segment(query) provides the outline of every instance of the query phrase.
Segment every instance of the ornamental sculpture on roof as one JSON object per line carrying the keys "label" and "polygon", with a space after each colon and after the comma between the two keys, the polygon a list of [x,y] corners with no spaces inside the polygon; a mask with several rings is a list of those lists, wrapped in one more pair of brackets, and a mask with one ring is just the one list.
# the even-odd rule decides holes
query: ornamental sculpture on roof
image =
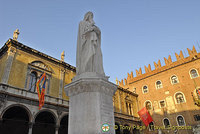
{"label": "ornamental sculpture on roof", "polygon": [[13,34],[13,40],[17,41],[18,37],[19,33],[20,35],[19,29],[16,29]]}
{"label": "ornamental sculpture on roof", "polygon": [[101,33],[100,29],[96,26],[94,21],[93,18],[93,13],[91,12],[87,12],[84,17],[83,21],[80,22],[79,27],[78,35],[77,48],[76,67],[76,71],[78,76],[79,75],[86,72],[93,72],[105,76],[104,72],[102,59],[101,44]]}

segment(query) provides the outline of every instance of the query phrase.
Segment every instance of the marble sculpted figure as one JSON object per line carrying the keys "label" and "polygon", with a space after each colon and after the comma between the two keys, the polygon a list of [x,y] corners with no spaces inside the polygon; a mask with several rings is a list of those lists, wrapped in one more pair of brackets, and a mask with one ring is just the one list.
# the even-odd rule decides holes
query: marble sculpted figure
{"label": "marble sculpted figure", "polygon": [[94,72],[101,75],[105,76],[103,66],[102,56],[101,47],[101,33],[100,29],[96,26],[94,21],[93,18],[93,13],[91,12],[87,12],[84,17],[83,21],[80,22],[79,27],[77,44],[77,48],[76,67],[76,71],[77,75],[79,75],[86,72]]}
{"label": "marble sculpted figure", "polygon": [[[69,99],[69,125],[68,134],[115,134],[114,125],[114,117],[113,102],[112,97],[117,89],[117,85],[114,84],[108,81],[109,76],[105,76],[102,60],[101,43],[101,32],[99,28],[95,24],[93,20],[93,13],[88,11],[85,15],[83,20],[79,23],[79,27],[77,45],[76,68],[76,73],[77,75],[73,78],[71,83],[67,84],[65,87],[65,91]],[[105,123],[109,124],[110,127],[109,132],[102,132],[102,125]]]}

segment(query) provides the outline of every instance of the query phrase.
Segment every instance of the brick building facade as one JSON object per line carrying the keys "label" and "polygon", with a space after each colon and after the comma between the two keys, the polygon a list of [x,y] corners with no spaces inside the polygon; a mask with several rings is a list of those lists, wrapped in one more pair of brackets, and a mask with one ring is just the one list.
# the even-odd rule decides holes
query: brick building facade
{"label": "brick building facade", "polygon": [[[180,51],[180,54],[175,54],[177,60],[174,62],[172,62],[171,56],[164,58],[165,64],[163,67],[159,59],[158,63],[154,62],[155,69],[151,71],[151,66],[145,67],[145,73],[142,73],[142,69],[136,70],[136,77],[133,77],[133,72],[129,73],[126,79],[118,81],[119,86],[137,94],[138,94],[138,101],[139,109],[146,107],[153,119],[153,122],[150,124],[156,126],[153,128],[144,130],[145,133],[158,133],[158,128],[164,126],[161,130],[164,133],[177,133],[186,134],[193,133],[193,129],[197,128],[200,124],[200,95],[198,91],[200,87],[200,53],[197,52],[194,46],[192,50],[188,49],[189,57],[184,57],[182,51]],[[187,127],[185,130],[183,126]],[[180,129],[182,125],[183,129]]]}

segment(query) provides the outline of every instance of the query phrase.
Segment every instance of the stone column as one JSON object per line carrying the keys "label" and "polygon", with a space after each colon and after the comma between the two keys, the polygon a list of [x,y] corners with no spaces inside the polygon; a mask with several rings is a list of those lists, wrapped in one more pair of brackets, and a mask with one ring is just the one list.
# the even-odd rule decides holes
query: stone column
{"label": "stone column", "polygon": [[8,82],[11,69],[13,60],[16,52],[16,48],[11,46],[8,50],[8,55],[7,60],[5,64],[3,76],[1,80],[1,81],[3,84],[7,84]]}
{"label": "stone column", "polygon": [[59,128],[59,126],[57,124],[55,127],[55,134],[58,134]]}
{"label": "stone column", "polygon": [[[103,78],[80,78],[65,86],[65,90],[70,99],[69,102],[69,122],[68,133],[71,134],[115,134],[114,125],[114,119],[113,102],[112,97],[117,89],[116,85]],[[106,123],[110,127],[109,131],[105,132],[102,131],[102,125]]]}
{"label": "stone column", "polygon": [[29,130],[28,134],[32,134],[33,123],[31,121],[29,124]]}

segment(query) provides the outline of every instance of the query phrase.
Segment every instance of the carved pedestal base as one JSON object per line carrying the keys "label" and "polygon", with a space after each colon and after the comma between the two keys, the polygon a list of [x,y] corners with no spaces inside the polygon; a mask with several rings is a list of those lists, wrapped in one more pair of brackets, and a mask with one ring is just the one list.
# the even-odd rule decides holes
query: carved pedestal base
{"label": "carved pedestal base", "polygon": [[[115,134],[114,125],[114,119],[113,104],[112,97],[117,89],[117,86],[112,83],[111,83],[105,79],[99,78],[81,78],[75,81],[74,81],[68,85],[65,86],[65,91],[69,97],[70,98],[69,103],[69,124],[68,129],[69,134]],[[109,130],[108,132],[106,128],[102,130],[102,125],[105,124],[105,123],[109,125]],[[102,131],[105,130],[106,132]]]}

